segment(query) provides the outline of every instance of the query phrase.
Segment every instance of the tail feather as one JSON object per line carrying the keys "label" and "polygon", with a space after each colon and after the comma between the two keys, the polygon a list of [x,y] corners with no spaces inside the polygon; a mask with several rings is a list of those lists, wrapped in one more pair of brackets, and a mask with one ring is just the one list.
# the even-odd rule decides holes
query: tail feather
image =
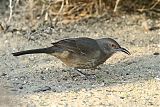
{"label": "tail feather", "polygon": [[55,49],[52,47],[48,47],[50,48],[46,48],[36,49],[23,51],[13,53],[12,52],[13,56],[18,56],[27,54],[31,54],[44,53],[51,53],[55,52]]}

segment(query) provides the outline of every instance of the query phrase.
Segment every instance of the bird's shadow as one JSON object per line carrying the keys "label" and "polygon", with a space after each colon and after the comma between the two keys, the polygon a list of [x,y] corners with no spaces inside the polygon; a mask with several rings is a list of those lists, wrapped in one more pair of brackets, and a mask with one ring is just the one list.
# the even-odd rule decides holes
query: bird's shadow
{"label": "bird's shadow", "polygon": [[[120,61],[113,64],[105,64],[101,65],[99,69],[93,71],[96,75],[96,80],[85,79],[79,76],[75,76],[75,74],[69,71],[74,71],[71,69],[67,69],[63,68],[59,69],[55,69],[54,66],[50,67],[46,69],[45,65],[46,63],[45,61],[41,63],[44,66],[40,68],[36,67],[35,66],[34,72],[32,68],[33,67],[25,67],[23,68],[23,72],[19,72],[19,74],[11,75],[8,77],[11,78],[6,81],[10,82],[10,84],[12,89],[10,90],[17,92],[21,94],[33,93],[38,92],[38,93],[48,91],[54,92],[71,91],[78,91],[85,88],[86,89],[90,89],[103,86],[103,87],[107,87],[107,86],[120,84],[125,83],[129,83],[143,80],[147,80],[151,79],[155,77],[157,73],[156,71],[160,70],[157,63],[157,66],[151,59],[152,57],[155,61],[158,56],[150,55],[146,55],[148,56],[137,57],[123,61]],[[15,69],[15,71],[18,70],[22,70],[20,69]],[[91,69],[88,73],[92,72]],[[39,62],[37,65],[40,64]]]}

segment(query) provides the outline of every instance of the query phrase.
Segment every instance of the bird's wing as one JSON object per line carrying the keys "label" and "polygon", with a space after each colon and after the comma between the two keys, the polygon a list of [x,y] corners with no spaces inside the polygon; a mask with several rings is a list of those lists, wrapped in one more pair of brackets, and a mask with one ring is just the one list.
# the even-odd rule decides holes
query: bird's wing
{"label": "bird's wing", "polygon": [[72,39],[67,39],[61,40],[57,42],[53,43],[52,44],[57,47],[64,50],[65,51],[73,52],[74,53],[79,54],[83,54],[85,55],[89,53],[93,53],[93,52],[98,50],[99,48],[97,43],[96,40],[89,38],[70,38]]}

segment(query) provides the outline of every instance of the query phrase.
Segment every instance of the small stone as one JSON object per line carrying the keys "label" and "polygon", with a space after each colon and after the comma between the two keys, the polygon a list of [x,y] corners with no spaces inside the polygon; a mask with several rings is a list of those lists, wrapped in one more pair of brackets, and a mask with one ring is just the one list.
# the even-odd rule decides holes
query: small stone
{"label": "small stone", "polygon": [[11,89],[11,91],[19,91],[16,89]]}
{"label": "small stone", "polygon": [[62,78],[63,80],[67,81],[68,79],[68,77],[64,76],[66,77]]}
{"label": "small stone", "polygon": [[56,89],[52,89],[53,92],[57,92]]}
{"label": "small stone", "polygon": [[7,74],[6,73],[2,73],[1,76],[6,76]]}
{"label": "small stone", "polygon": [[43,87],[42,87],[34,91],[35,92],[42,92],[51,90],[51,87],[47,86]]}
{"label": "small stone", "polygon": [[150,105],[154,105],[153,102],[149,102]]}
{"label": "small stone", "polygon": [[159,55],[160,53],[156,52],[154,53],[152,54],[154,55]]}
{"label": "small stone", "polygon": [[126,75],[129,75],[129,73],[126,73]]}
{"label": "small stone", "polygon": [[41,80],[45,80],[45,77],[44,76],[40,76]]}
{"label": "small stone", "polygon": [[42,74],[44,74],[44,71],[39,72]]}
{"label": "small stone", "polygon": [[22,85],[21,87],[20,85],[19,89],[23,89]]}
{"label": "small stone", "polygon": [[68,71],[63,69],[62,72],[66,72]]}
{"label": "small stone", "polygon": [[107,74],[110,74],[108,73],[110,72],[106,71]]}
{"label": "small stone", "polygon": [[126,97],[120,97],[120,99],[124,99]]}

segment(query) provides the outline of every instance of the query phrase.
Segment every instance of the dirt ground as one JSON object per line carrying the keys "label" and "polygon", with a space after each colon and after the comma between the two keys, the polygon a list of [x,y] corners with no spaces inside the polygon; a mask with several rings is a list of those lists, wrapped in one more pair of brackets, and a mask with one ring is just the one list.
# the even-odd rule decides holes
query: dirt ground
{"label": "dirt ground", "polygon": [[[28,27],[26,23],[30,21],[25,21],[19,14],[14,17],[9,28],[6,32],[1,31],[0,36],[0,106],[3,107],[160,107],[160,54],[160,29],[157,29],[149,31],[145,31],[143,23],[148,23],[149,28],[159,26],[160,20],[147,18],[145,21],[140,15],[122,15],[118,17],[109,17],[105,16],[101,18],[95,18],[69,25],[60,25],[51,29],[45,26],[37,28],[36,30],[32,30],[33,28]],[[81,70],[84,72],[96,74],[96,80],[87,80],[75,74],[73,70],[65,65],[59,60],[52,56],[43,54],[33,55],[28,55],[19,57],[15,57],[10,53],[27,49],[31,49],[50,46],[52,42],[65,38],[69,38],[70,37],[87,37],[96,38],[109,37],[113,38],[122,46],[128,48],[132,55],[128,55],[121,53],[116,53],[108,60],[96,70]],[[3,22],[8,17],[1,14],[0,17],[0,22]],[[16,29],[21,29],[21,31],[14,30]]]}

